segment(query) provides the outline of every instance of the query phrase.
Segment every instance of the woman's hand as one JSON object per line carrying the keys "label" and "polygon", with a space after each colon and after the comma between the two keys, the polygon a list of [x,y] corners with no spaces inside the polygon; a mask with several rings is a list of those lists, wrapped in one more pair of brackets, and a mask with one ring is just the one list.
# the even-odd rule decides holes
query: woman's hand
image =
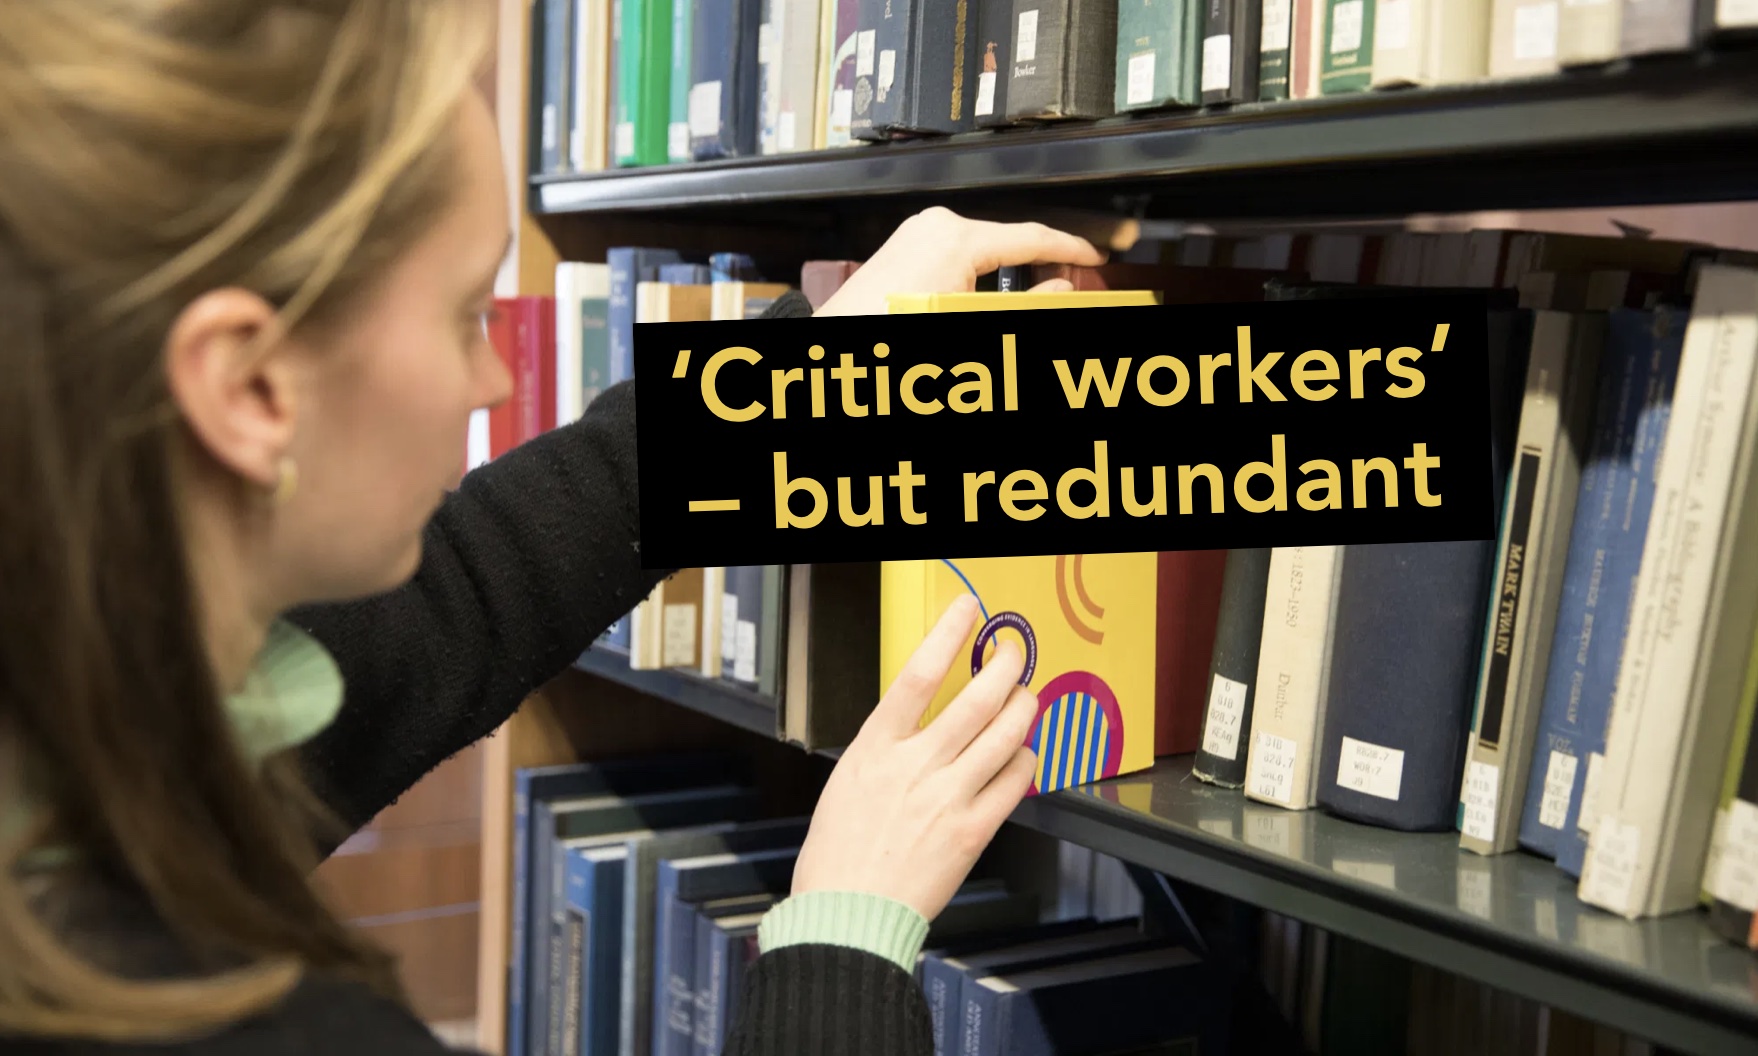
{"label": "woman's hand", "polygon": [[996,832],[1031,786],[1037,757],[1024,743],[1037,714],[1037,697],[1018,683],[1024,662],[1018,646],[1009,639],[935,720],[920,730],[918,724],[954,662],[964,662],[964,647],[979,609],[969,595],[956,599],[909,661],[841,757],[823,791],[794,871],[793,892],[844,891],[880,895],[910,906],[930,922],[944,909]]}
{"label": "woman's hand", "polygon": [[[1104,263],[1106,255],[1085,239],[1036,223],[1002,223],[968,219],[942,207],[934,207],[908,218],[814,315],[885,315],[887,295],[898,293],[968,292],[974,290],[977,278],[1004,266],[1051,264],[1094,266]],[[1066,280],[1052,280],[1034,287],[1033,292],[1071,289]]]}

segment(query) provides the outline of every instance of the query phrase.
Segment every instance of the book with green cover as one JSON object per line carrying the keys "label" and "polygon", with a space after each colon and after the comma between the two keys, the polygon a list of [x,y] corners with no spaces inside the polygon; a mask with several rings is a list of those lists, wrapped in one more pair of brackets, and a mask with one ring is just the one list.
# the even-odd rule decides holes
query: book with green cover
{"label": "book with green cover", "polygon": [[1203,8],[1200,0],[1119,0],[1116,54],[1115,109],[1121,111],[1200,106],[1201,102],[1199,83],[1200,62],[1195,56],[1202,29]]}
{"label": "book with green cover", "polygon": [[1321,95],[1332,95],[1366,90],[1371,85],[1375,0],[1325,0],[1324,43],[1320,82]]}
{"label": "book with green cover", "polygon": [[613,46],[617,53],[617,77],[612,146],[613,164],[618,167],[652,166],[667,164],[672,70],[672,0],[613,0]]}
{"label": "book with green cover", "polygon": [[667,129],[667,160],[672,163],[687,163],[693,160],[690,143],[688,102],[690,89],[693,83],[691,31],[694,18],[694,0],[671,0],[671,51],[669,57],[669,119]]}

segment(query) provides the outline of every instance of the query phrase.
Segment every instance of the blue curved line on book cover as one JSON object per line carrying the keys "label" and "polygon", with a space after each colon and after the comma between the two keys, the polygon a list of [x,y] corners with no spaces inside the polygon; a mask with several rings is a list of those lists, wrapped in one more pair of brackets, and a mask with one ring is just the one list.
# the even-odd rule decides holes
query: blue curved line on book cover
{"label": "blue curved line on book cover", "polygon": [[[1121,707],[1113,689],[1094,672],[1075,670],[1053,675],[1038,693],[1039,714],[1026,740],[1038,758],[1031,794],[1051,792],[1116,776],[1120,772],[1125,731]],[[1005,627],[1020,633],[1025,642],[1025,664],[1019,682],[1029,685],[1038,659],[1036,636],[1022,613],[1004,612],[991,616],[978,590],[952,560],[941,559],[977,600],[985,621],[976,637],[971,656],[973,677],[980,668],[983,654],[992,638]],[[1078,633],[1089,630],[1076,625],[1072,613],[1064,611],[1063,616]]]}

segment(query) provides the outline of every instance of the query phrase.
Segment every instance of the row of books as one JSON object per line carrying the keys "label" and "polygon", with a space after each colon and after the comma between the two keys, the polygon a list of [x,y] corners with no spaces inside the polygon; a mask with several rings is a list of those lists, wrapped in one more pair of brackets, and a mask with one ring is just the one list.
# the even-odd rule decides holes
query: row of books
{"label": "row of books", "polygon": [[[967,881],[933,923],[914,970],[929,1007],[937,1055],[1142,1051],[1256,1051],[1271,1038],[1312,1051],[1470,1052],[1493,1039],[1495,1052],[1546,1054],[1645,1050],[1608,1030],[1272,913],[1229,902],[1240,935],[1226,936],[1192,918],[1159,876],[1150,903],[1117,859],[1054,840],[1055,873],[1048,890],[993,869]],[[721,1052],[730,1033],[764,914],[787,894],[809,819],[769,812],[753,780],[755,762],[735,754],[706,752],[563,764],[515,770],[512,931],[508,978],[507,1056],[630,1054],[709,1056]],[[1225,965],[1193,950],[1218,944],[1256,980],[1259,1008],[1239,1008],[1242,991]],[[1279,1029],[1258,1024],[1248,1037],[1235,1032],[1261,1012],[1283,1017]]]}
{"label": "row of books", "polygon": [[540,0],[536,8],[539,130],[534,173],[548,175],[795,152],[1118,114],[1319,97],[1360,91],[1537,77],[1623,58],[1689,51],[1758,31],[1758,11],[1749,4],[1688,0],[1159,0],[1122,4],[1115,0],[983,0],[972,4],[900,0]]}
{"label": "row of books", "polygon": [[1656,1046],[1604,1024],[1596,1023],[1516,994],[1425,964],[1415,963],[1375,947],[1274,912],[1263,912],[1257,921],[1255,969],[1276,1013],[1291,1025],[1305,1053],[1403,1053],[1442,1056],[1655,1056]]}
{"label": "row of books", "polygon": [[[1051,611],[1054,583],[1071,574],[1115,623],[1149,628],[1142,643],[1119,631],[1076,666],[1077,642],[1059,643],[1058,664],[1098,673],[1105,691],[1052,697],[1038,729],[1039,792],[1142,769],[1158,756],[1197,752],[1197,773],[1288,809],[1316,807],[1389,829],[1458,831],[1470,850],[1555,855],[1589,902],[1633,917],[1678,911],[1713,893],[1719,925],[1747,941],[1754,898],[1746,820],[1758,799],[1758,767],[1743,762],[1754,690],[1744,682],[1754,648],[1740,553],[1753,385],[1730,350],[1751,345],[1741,255],[1647,238],[1604,239],[1520,231],[1388,232],[1322,230],[1188,239],[1132,250],[1128,261],[1096,269],[1032,268],[1022,284],[1062,273],[1078,291],[1043,303],[1068,305],[1093,288],[1134,289],[1159,302],[1347,295],[1360,286],[1475,287],[1504,291],[1495,315],[1499,456],[1509,491],[1504,526],[1521,525],[1518,537],[1479,544],[1088,556],[1068,570],[1054,557],[987,562],[896,562],[766,569],[753,591],[725,586],[736,570],[700,570],[668,580],[632,619],[661,645],[626,648],[632,667],[676,667],[738,680],[740,632],[706,636],[666,656],[665,628],[709,626],[718,611],[735,612],[760,660],[743,664],[775,675],[757,688],[778,707],[777,733],[814,748],[844,743],[951,592],[973,588],[994,610]],[[816,261],[796,273],[820,300],[859,263]],[[1684,476],[1701,456],[1661,457],[1668,442],[1719,453],[1720,477]],[[1670,513],[1647,530],[1641,515],[1667,495],[1689,497],[1691,521]],[[628,273],[637,288],[670,287],[669,302],[694,284],[661,284],[657,264]],[[1666,430],[1668,409],[1689,394],[1692,433]],[[1274,707],[1257,707],[1254,687],[1274,685]],[[1646,614],[1663,600],[1667,638]],[[1734,358],[1699,377],[1709,355]]]}
{"label": "row of books", "polygon": [[[640,1053],[710,1056],[723,1050],[764,913],[788,893],[809,818],[771,815],[753,782],[752,761],[727,753],[690,753],[520,769],[515,772],[512,933],[508,983],[508,1056]],[[1141,898],[1118,860],[1064,844],[1053,893],[1010,886],[1005,877],[981,876],[967,881],[933,923],[917,973],[931,997],[937,1033],[954,1040],[946,1052],[1057,1052],[1095,1028],[1068,1016],[1101,994],[1116,1014],[1107,1026],[1142,1044],[1225,1029],[1226,1001],[1195,996],[1213,986],[1194,954],[1144,933]],[[967,1029],[960,977],[976,980],[975,963],[961,966],[953,958],[989,946],[1078,935],[1088,938],[1012,951],[1018,956],[987,964],[1005,984],[970,994],[982,1011],[982,1026]],[[1191,1015],[1182,1021],[1161,1015],[1143,994],[1188,989]]]}

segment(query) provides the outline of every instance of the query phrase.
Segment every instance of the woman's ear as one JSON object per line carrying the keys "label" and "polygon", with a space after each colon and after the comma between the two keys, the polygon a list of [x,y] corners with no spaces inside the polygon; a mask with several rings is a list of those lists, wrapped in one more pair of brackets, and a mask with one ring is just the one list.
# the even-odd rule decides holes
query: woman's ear
{"label": "woman's ear", "polygon": [[223,289],[202,295],[179,314],[166,337],[165,362],[171,394],[195,439],[217,462],[264,490],[274,490],[281,475],[281,462],[293,441],[297,400],[295,372],[275,309],[259,295],[239,289]]}

